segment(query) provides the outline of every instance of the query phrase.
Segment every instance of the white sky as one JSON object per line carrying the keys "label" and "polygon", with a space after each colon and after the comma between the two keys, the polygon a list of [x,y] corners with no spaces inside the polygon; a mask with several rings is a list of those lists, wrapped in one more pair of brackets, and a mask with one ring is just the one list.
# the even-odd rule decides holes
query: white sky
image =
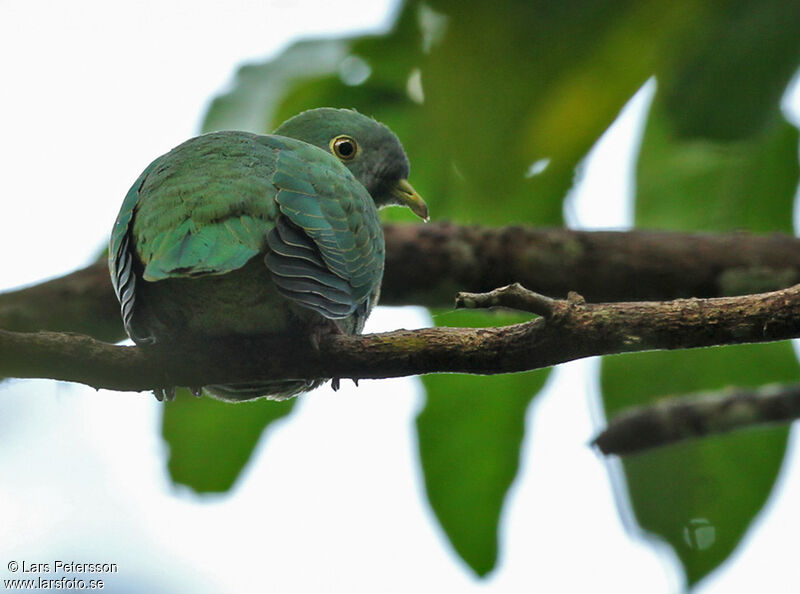
{"label": "white sky", "polygon": [[[57,558],[86,562],[115,561],[121,571],[105,578],[110,592],[448,592],[673,592],[679,584],[671,566],[650,547],[629,538],[619,521],[605,463],[586,446],[595,432],[586,398],[596,387],[595,360],[561,366],[528,414],[521,473],[508,498],[502,524],[501,562],[489,579],[477,581],[451,551],[425,502],[412,423],[421,405],[420,385],[414,378],[363,383],[357,390],[348,382],[335,395],[326,387],[302,399],[291,418],[271,429],[230,495],[198,498],[171,485],[165,471],[165,447],[159,435],[161,405],[145,395],[106,392],[42,381],[0,383],[0,512],[0,577],[8,577],[7,561],[50,562]],[[0,113],[4,117],[0,156],[0,252],[2,259],[1,290],[84,266],[100,251],[129,184],[152,159],[197,132],[208,99],[228,83],[238,62],[269,56],[298,35],[386,28],[394,2],[233,1],[225,2],[73,2],[0,2]],[[800,521],[794,502],[800,497],[800,472],[786,473],[775,499],[730,568],[699,590],[705,592],[754,591],[769,577],[771,592],[796,591],[800,584],[791,546]],[[569,223],[584,227],[625,227],[631,221],[624,197],[631,181],[624,166],[632,147],[636,113],[647,100],[646,91],[589,162],[584,183],[567,206]],[[421,309],[380,309],[371,319],[370,330],[428,325]]]}

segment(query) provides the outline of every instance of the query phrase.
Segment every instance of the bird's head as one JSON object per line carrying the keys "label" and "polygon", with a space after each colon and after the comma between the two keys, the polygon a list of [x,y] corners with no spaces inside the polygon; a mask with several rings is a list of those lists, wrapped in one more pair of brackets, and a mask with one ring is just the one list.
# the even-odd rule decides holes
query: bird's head
{"label": "bird's head", "polygon": [[428,220],[428,206],[408,182],[409,161],[398,138],[389,128],[369,117],[348,109],[319,108],[303,112],[289,119],[275,130],[276,134],[304,141],[331,153],[342,162],[369,192],[378,208],[393,204],[407,206],[423,220]]}

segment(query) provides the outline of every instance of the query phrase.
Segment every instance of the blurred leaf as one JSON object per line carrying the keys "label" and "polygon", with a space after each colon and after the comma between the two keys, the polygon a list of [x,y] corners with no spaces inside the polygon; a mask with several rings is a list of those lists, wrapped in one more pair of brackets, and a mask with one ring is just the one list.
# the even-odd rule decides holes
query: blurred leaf
{"label": "blurred leaf", "polygon": [[[498,524],[505,496],[517,473],[524,430],[525,413],[530,402],[546,381],[549,369],[531,372],[491,376],[478,376],[455,374],[425,375],[422,379],[427,391],[427,403],[417,420],[420,455],[429,501],[444,530],[457,552],[477,574],[485,575],[495,567],[498,553]],[[504,325],[526,321],[530,316],[506,314],[492,315],[459,311],[443,314],[439,320],[446,319],[449,325],[465,327],[469,326]]]}
{"label": "blurred leaf", "polygon": [[[775,427],[741,432],[684,443],[623,459],[625,481],[636,521],[644,530],[658,535],[672,546],[682,563],[689,583],[693,585],[728,558],[768,498],[781,466],[788,436],[788,427]],[[790,345],[786,342],[721,348],[636,354],[604,358],[602,362],[602,389],[607,415],[611,417],[626,407],[654,401],[661,397],[678,395],[703,390],[720,390],[730,386],[756,386],[773,382],[796,382],[800,371]]]}
{"label": "blurred leaf", "polygon": [[170,450],[168,469],[174,483],[187,485],[197,492],[223,492],[230,489],[251,455],[265,428],[291,411],[296,400],[292,399],[281,402],[262,400],[233,404],[219,401],[208,397],[196,398],[186,390],[179,390],[176,401],[165,403],[162,425],[162,432]]}
{"label": "blurred leaf", "polygon": [[[337,48],[349,47],[350,57],[339,56],[338,66],[330,53],[323,73],[306,77],[301,66],[286,53],[265,65],[241,71],[232,92],[215,100],[205,128],[240,127],[240,121],[263,123],[255,131],[267,132],[298,111],[324,105],[355,108],[386,123],[404,141],[412,166],[412,182],[428,201],[434,218],[501,224],[511,221],[554,225],[562,222],[562,198],[573,182],[575,167],[627,100],[652,72],[652,59],[665,24],[676,24],[682,11],[655,1],[631,10],[624,2],[597,7],[595,3],[573,3],[568,10],[516,0],[504,0],[490,4],[452,5],[446,2],[407,2],[390,34],[339,42]],[[371,73],[362,84],[352,84],[342,70],[353,57]],[[287,69],[294,74],[288,84],[255,83],[258,73],[267,79]],[[251,87],[271,90],[277,95],[244,102]],[[223,107],[232,103],[248,112],[229,120]],[[548,158],[548,166],[536,175],[529,174],[532,163]]]}
{"label": "blurred leaf", "polygon": [[447,374],[423,376],[423,382],[427,391],[426,407],[417,419],[420,456],[428,497],[433,510],[456,551],[477,574],[483,576],[494,568],[498,554],[498,525],[505,496],[517,473],[526,411],[529,403],[543,385],[548,374],[544,371],[490,376]]}
{"label": "blurred leaf", "polygon": [[717,0],[701,3],[706,13],[703,18],[686,20],[689,25],[684,33],[676,38],[671,48],[671,62],[659,74],[659,80],[664,83],[664,103],[677,134],[682,137],[726,140],[746,138],[759,132],[770,123],[788,82],[800,63],[800,2],[784,0]]}
{"label": "blurred leaf", "polygon": [[274,128],[274,114],[280,99],[292,85],[302,80],[327,74],[335,70],[347,54],[349,44],[340,40],[315,40],[298,42],[283,52],[278,59],[257,65],[249,64],[239,68],[231,91],[214,99],[208,109],[202,125],[203,132],[227,129],[244,130],[259,133],[271,132]]}
{"label": "blurred leaf", "polygon": [[782,231],[792,233],[792,212],[798,180],[798,131],[781,117],[775,104],[771,124],[749,140],[718,142],[703,140],[678,140],[661,104],[657,100],[648,121],[638,166],[638,184],[635,208],[637,226],[668,229],[725,231],[746,229],[758,232]]}
{"label": "blurred leaf", "polygon": [[[680,139],[661,99],[657,98],[649,118],[639,161],[636,212],[637,226],[691,230],[716,230],[791,231],[792,209],[798,181],[798,132],[780,117],[777,102],[772,107],[769,123],[750,139],[724,142]],[[695,583],[728,558],[770,494],[784,455],[787,429],[781,428],[734,434],[676,446],[625,460],[623,465],[632,507],[638,524],[668,541],[681,559],[690,585]],[[604,359],[602,369],[603,400],[609,416],[628,406],[645,403],[660,397],[737,386],[756,386],[770,382],[797,381],[799,368],[790,343],[678,352],[654,352]]]}

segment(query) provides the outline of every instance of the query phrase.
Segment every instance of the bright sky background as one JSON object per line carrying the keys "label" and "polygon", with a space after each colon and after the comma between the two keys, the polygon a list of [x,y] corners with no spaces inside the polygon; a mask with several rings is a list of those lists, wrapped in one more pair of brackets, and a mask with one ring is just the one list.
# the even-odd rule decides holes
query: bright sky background
{"label": "bright sky background", "polygon": [[[166,448],[159,435],[161,404],[143,394],[122,394],[45,381],[0,383],[0,577],[8,577],[7,561],[50,562],[56,559],[118,563],[120,573],[106,577],[106,591],[237,593],[250,591],[371,593],[408,592],[673,592],[679,586],[669,559],[626,533],[614,502],[607,463],[586,447],[600,421],[589,412],[596,393],[596,360],[562,365],[528,413],[521,474],[509,495],[502,523],[501,561],[487,580],[477,581],[453,553],[426,505],[412,424],[423,399],[416,379],[365,382],[356,390],[348,381],[335,396],[326,386],[301,400],[290,419],[271,428],[236,487],[227,495],[200,498],[171,484],[165,470]],[[386,0],[343,3],[293,0],[254,1],[24,2],[0,2],[0,112],[3,116],[0,230],[1,290],[85,266],[100,251],[128,186],[151,160],[196,133],[208,100],[229,83],[237,63],[269,57],[299,36],[386,29],[396,3]],[[756,591],[793,592],[800,588],[794,543],[800,522],[800,469],[784,473],[767,512],[758,521],[730,567],[707,582],[700,592]],[[654,87],[644,89],[594,154],[567,209],[569,224],[586,228],[629,226],[630,172],[624,167],[636,143],[635,127]],[[378,309],[368,330],[419,327],[430,323],[421,309]],[[798,466],[795,446],[785,466]]]}

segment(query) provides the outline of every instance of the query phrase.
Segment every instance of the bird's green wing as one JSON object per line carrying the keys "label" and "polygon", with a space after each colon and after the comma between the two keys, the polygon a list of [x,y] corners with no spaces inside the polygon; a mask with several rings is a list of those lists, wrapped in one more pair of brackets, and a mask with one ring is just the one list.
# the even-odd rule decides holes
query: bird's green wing
{"label": "bird's green wing", "polygon": [[281,146],[272,180],[278,191],[275,199],[281,213],[268,237],[269,250],[265,261],[280,292],[288,298],[329,318],[341,318],[367,311],[370,305],[369,300],[381,282],[384,262],[384,246],[383,233],[374,203],[366,190],[338,160],[321,150],[301,142],[274,136],[270,138],[274,146]]}
{"label": "bird's green wing", "polygon": [[260,143],[257,135],[238,132],[220,132],[191,139],[151,163],[135,182],[126,196],[112,232],[109,250],[109,268],[127,332],[138,343],[152,342],[146,331],[137,331],[134,315],[137,275],[150,282],[171,278],[226,273],[237,269],[265,249],[267,235],[278,213],[274,200],[277,190],[269,180],[274,171],[276,151]]}
{"label": "bird's green wing", "polygon": [[158,281],[168,278],[223,274],[238,269],[265,248],[267,234],[273,226],[278,213],[274,200],[277,191],[270,181],[275,169],[276,151],[263,143],[257,135],[241,132],[218,132],[191,139],[157,160],[141,187],[132,230],[137,252],[144,267],[142,277],[147,281]]}

